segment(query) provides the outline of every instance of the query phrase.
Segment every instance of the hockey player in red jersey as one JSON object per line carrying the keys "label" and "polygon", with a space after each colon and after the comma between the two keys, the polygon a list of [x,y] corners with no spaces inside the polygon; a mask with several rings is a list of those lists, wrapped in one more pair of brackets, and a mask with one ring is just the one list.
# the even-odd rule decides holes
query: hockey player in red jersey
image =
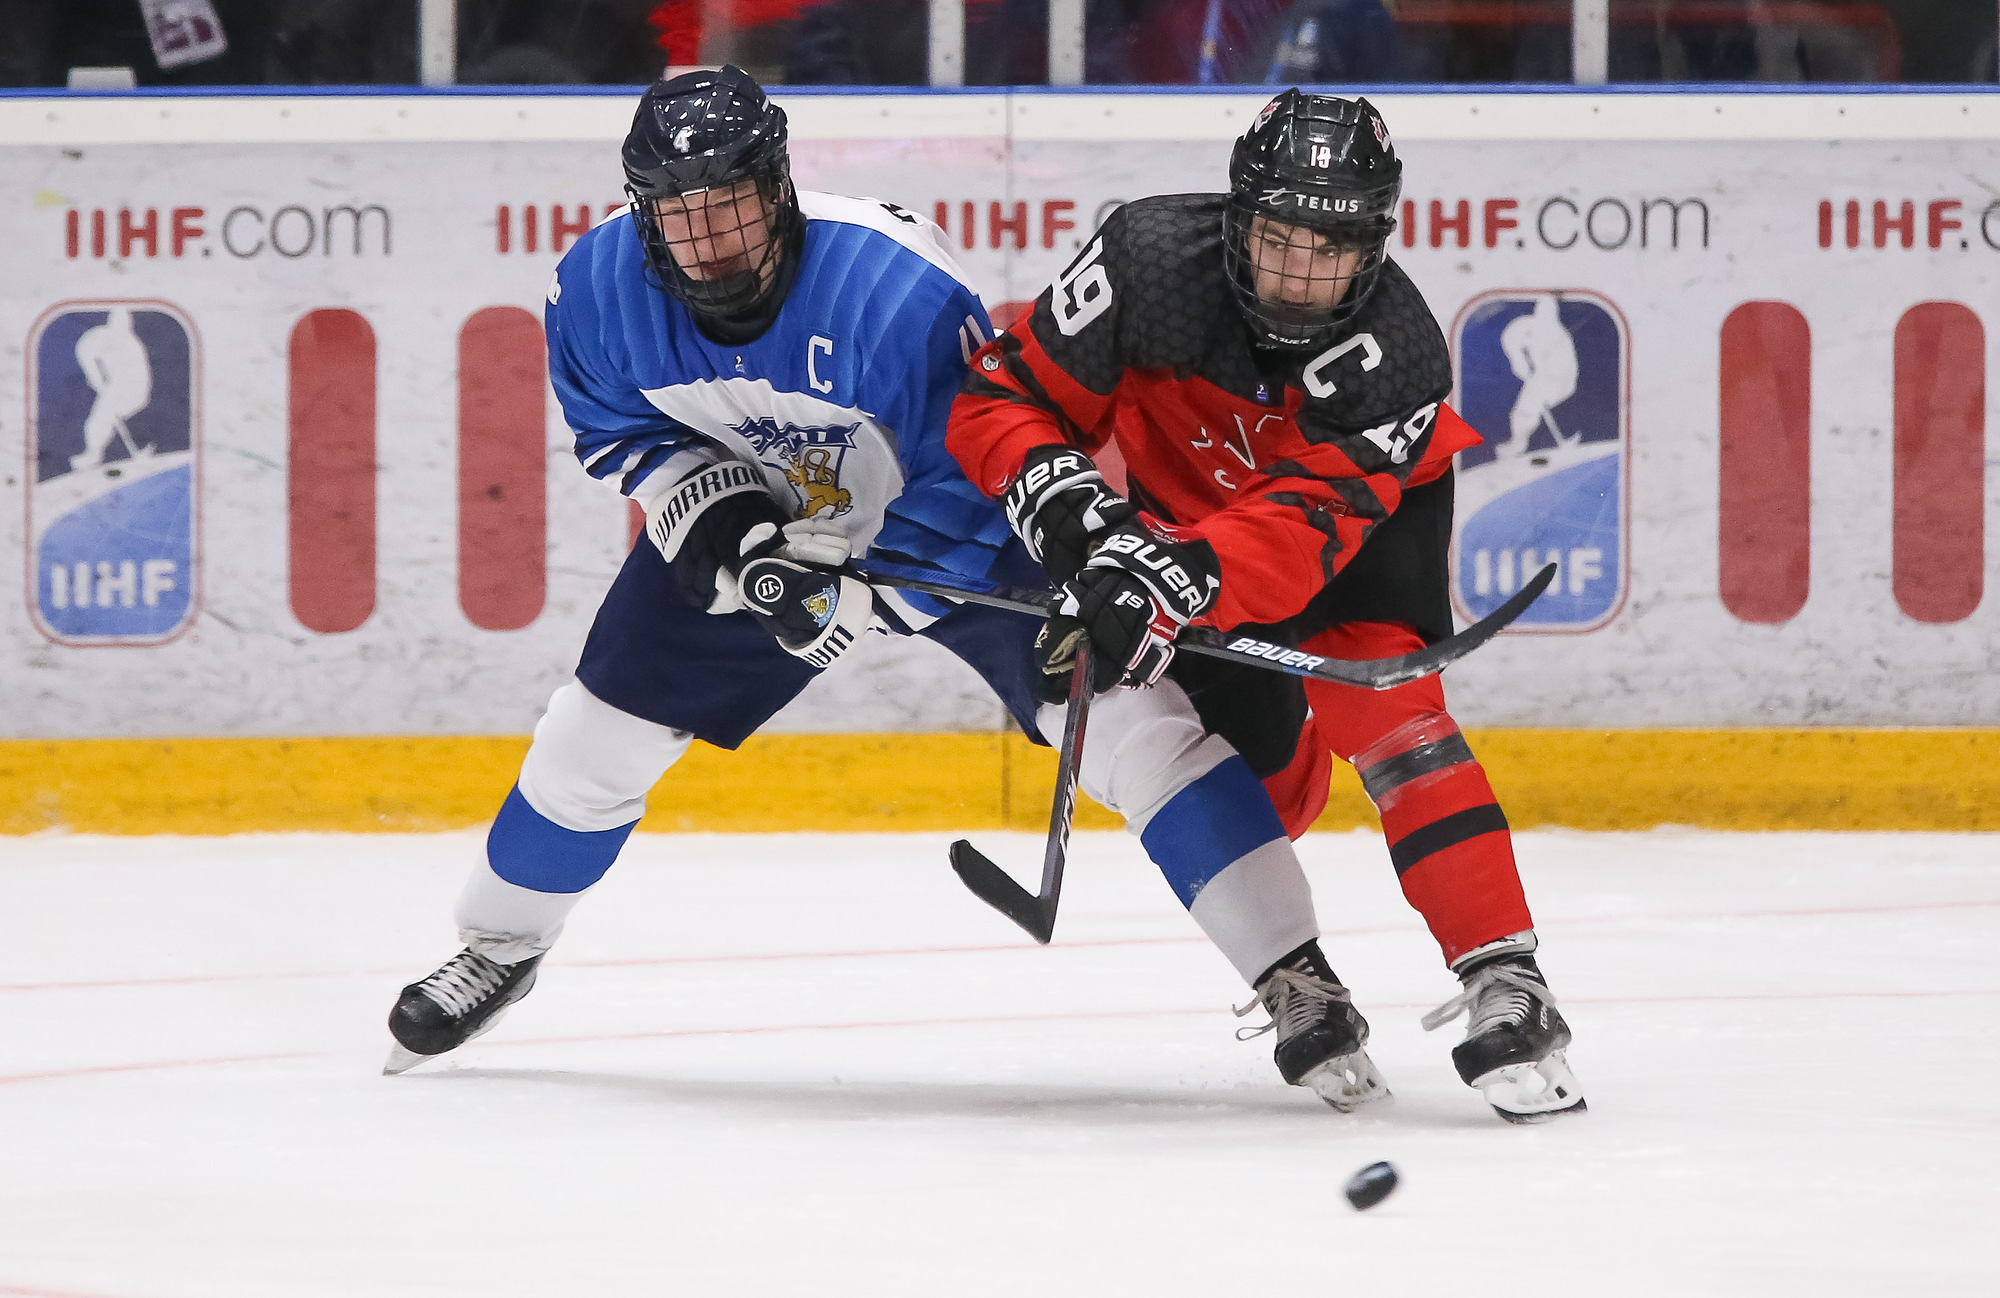
{"label": "hockey player in red jersey", "polygon": [[[1216,782],[1217,753],[1231,752],[1259,778],[1285,834],[1296,838],[1324,808],[1333,756],[1353,763],[1378,811],[1405,897],[1424,917],[1464,990],[1424,1020],[1426,1028],[1469,1016],[1453,1063],[1506,1119],[1527,1122],[1585,1108],[1563,1055],[1571,1037],[1535,960],[1537,941],[1512,854],[1508,823],[1432,677],[1380,693],[1172,656],[1174,634],[1193,621],[1346,658],[1398,656],[1451,634],[1446,588],[1454,455],[1480,438],[1447,404],[1452,367],[1441,331],[1419,292],[1387,253],[1402,173],[1383,119],[1370,103],[1288,90],[1266,106],[1232,153],[1229,193],[1146,198],[1118,209],[1023,319],[978,354],[951,417],[947,444],[975,486],[1003,500],[1011,524],[1065,597],[1036,646],[1056,700],[1081,635],[1093,645],[1095,686],[1112,691],[1093,710],[1082,771],[1085,790],[1123,814],[1199,923],[1250,982],[1273,1019],[1280,1072],[1343,1108],[1385,1092],[1366,1055],[1367,1026],[1314,939],[1263,962],[1275,946],[1319,927],[1290,843],[1214,842],[1161,828],[1172,809]],[[1206,794],[1207,823],[1271,824],[1241,780]],[[1128,469],[1126,494],[1112,492],[1088,456],[1114,441]]]}

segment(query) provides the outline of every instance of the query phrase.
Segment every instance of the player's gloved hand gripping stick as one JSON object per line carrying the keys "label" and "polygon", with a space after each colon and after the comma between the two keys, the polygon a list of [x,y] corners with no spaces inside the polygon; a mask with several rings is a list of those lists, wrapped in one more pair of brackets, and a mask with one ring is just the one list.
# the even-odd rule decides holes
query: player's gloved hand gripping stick
{"label": "player's gloved hand gripping stick", "polygon": [[839,571],[852,553],[846,534],[810,519],[793,520],[770,495],[760,468],[731,460],[697,466],[652,502],[647,511],[647,534],[668,563],[683,597],[714,615],[748,611],[773,635],[781,648],[822,670],[857,642],[874,621],[873,592],[860,581]]}

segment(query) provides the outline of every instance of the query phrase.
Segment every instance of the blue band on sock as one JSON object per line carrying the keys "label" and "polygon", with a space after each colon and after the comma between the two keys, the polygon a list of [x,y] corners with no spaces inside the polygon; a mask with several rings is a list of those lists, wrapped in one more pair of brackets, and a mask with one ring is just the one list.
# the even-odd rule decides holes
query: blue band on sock
{"label": "blue band on sock", "polygon": [[509,794],[490,831],[487,846],[488,861],[495,874],[507,882],[539,892],[565,894],[581,892],[599,880],[611,866],[637,822],[603,831],[574,831],[555,824],[528,804],[516,785]]}
{"label": "blue band on sock", "polygon": [[1269,842],[1286,837],[1285,830],[1264,786],[1240,756],[1231,757],[1172,797],[1153,817],[1140,837],[1143,845],[1183,903],[1190,906],[1202,888],[1232,863]]}

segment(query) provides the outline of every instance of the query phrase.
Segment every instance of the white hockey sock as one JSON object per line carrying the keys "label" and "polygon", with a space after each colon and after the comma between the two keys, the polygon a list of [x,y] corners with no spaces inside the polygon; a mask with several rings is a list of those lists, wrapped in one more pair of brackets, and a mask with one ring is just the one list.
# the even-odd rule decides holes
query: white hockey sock
{"label": "white hockey sock", "polygon": [[1232,863],[1204,885],[1189,907],[1190,915],[1246,981],[1251,983],[1284,956],[1319,936],[1310,887],[1288,839],[1279,838],[1260,847]]}
{"label": "white hockey sock", "polygon": [[510,883],[499,877],[483,859],[475,866],[456,904],[454,916],[462,943],[497,963],[512,964],[546,952],[560,935],[568,914],[590,889],[569,893],[541,892]]}

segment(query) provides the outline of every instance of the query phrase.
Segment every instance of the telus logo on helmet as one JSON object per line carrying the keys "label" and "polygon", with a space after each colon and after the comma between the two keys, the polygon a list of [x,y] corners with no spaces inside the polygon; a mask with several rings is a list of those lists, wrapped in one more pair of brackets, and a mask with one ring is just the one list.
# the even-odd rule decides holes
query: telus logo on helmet
{"label": "telus logo on helmet", "polygon": [[1331,198],[1318,195],[1296,194],[1293,197],[1294,206],[1308,211],[1332,214],[1359,214],[1362,210],[1361,200],[1354,198]]}

